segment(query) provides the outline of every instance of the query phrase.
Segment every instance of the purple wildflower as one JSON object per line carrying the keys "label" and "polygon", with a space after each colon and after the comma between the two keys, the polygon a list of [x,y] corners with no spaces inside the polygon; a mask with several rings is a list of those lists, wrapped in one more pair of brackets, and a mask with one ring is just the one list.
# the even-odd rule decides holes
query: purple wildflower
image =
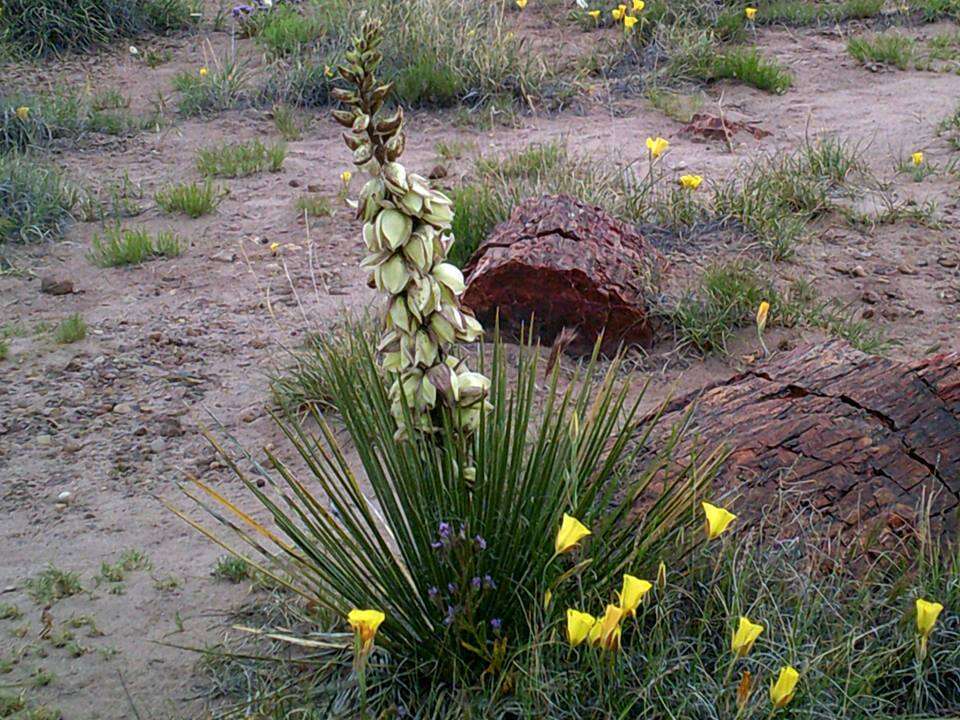
{"label": "purple wildflower", "polygon": [[493,618],[490,622],[491,628],[495,631],[499,631],[502,626],[502,620],[499,618]]}
{"label": "purple wildflower", "polygon": [[482,585],[482,581],[480,577],[476,577],[472,578],[471,583],[472,587],[476,590],[480,589]]}
{"label": "purple wildflower", "polygon": [[483,585],[485,589],[495,589],[497,586],[494,580],[491,575],[488,574],[483,577]]}
{"label": "purple wildflower", "polygon": [[441,522],[438,527],[438,531],[441,538],[449,538],[452,529],[449,523]]}
{"label": "purple wildflower", "polygon": [[455,618],[456,612],[455,606],[450,605],[452,606],[448,606],[444,620],[444,624],[448,626],[452,623]]}
{"label": "purple wildflower", "polygon": [[439,594],[439,589],[435,586],[431,586],[428,590],[428,596],[431,600],[436,599]]}
{"label": "purple wildflower", "polygon": [[485,539],[479,534],[475,536],[475,542],[480,550],[485,550],[487,546]]}
{"label": "purple wildflower", "polygon": [[450,593],[456,593],[457,591],[457,587],[456,583],[450,582],[452,583],[448,583],[447,588]]}

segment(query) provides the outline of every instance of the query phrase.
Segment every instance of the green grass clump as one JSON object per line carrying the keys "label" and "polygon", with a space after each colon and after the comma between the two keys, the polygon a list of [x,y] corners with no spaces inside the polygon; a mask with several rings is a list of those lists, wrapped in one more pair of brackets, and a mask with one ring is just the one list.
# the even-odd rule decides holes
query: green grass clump
{"label": "green grass clump", "polygon": [[78,573],[63,571],[51,565],[36,576],[29,579],[26,584],[26,591],[34,601],[42,605],[50,605],[60,599],[78,594],[83,590]]}
{"label": "green grass clump", "polygon": [[209,177],[218,177],[233,178],[250,176],[266,169],[272,172],[280,172],[285,159],[287,150],[285,143],[276,143],[268,147],[258,140],[235,143],[225,143],[214,147],[199,149],[197,159],[197,167],[200,173]]}
{"label": "green grass clump", "polygon": [[728,338],[738,328],[752,320],[762,300],[771,301],[774,294],[773,286],[761,277],[754,268],[741,262],[710,266],[703,274],[696,290],[684,296],[666,312],[674,327],[677,339],[677,347],[682,350],[691,349],[701,353],[725,349]]}
{"label": "green grass clump", "polygon": [[54,330],[53,337],[55,342],[59,344],[71,344],[84,339],[87,333],[87,327],[86,323],[80,314],[75,313],[67,317],[60,322]]}
{"label": "green grass clump", "polygon": [[806,234],[806,223],[832,209],[831,193],[846,186],[866,172],[856,149],[838,140],[826,139],[805,146],[792,155],[780,155],[758,159],[741,174],[715,186],[713,198],[713,213],[722,221],[735,221],[756,238],[757,242],[776,259],[784,259],[792,255],[795,246]]}
{"label": "green grass clump", "polygon": [[282,5],[266,14],[266,18],[256,35],[257,43],[262,46],[271,58],[282,58],[302,53],[319,40],[323,33],[323,27],[318,18],[295,7]]}
{"label": "green grass clump", "polygon": [[953,113],[942,119],[938,125],[937,129],[938,135],[945,137],[951,146],[956,150],[960,150],[960,106],[958,106]]}
{"label": "green grass clump", "polygon": [[4,337],[0,337],[0,361],[4,360],[8,357],[9,351],[9,344],[8,340]]}
{"label": "green grass clump", "polygon": [[532,145],[516,153],[500,158],[478,160],[474,180],[452,191],[455,213],[452,228],[456,240],[448,255],[449,262],[462,267],[495,225],[507,219],[515,206],[526,198],[544,194],[566,193],[591,204],[596,204],[621,217],[629,215],[628,200],[622,174],[615,168],[607,168],[572,157],[563,143],[552,142]]}
{"label": "green grass clump", "polygon": [[325,197],[317,195],[310,195],[297,198],[295,202],[295,207],[299,215],[305,214],[311,217],[329,217],[334,213],[329,199]]}
{"label": "green grass clump", "polygon": [[782,94],[792,86],[792,78],[789,72],[779,64],[764,57],[757,48],[733,47],[716,56],[709,70],[710,79],[734,79],[745,84],[767,92]]}
{"label": "green grass clump", "polygon": [[166,213],[182,213],[194,219],[213,212],[220,203],[227,192],[209,180],[202,183],[195,182],[171,185],[157,191],[155,198],[156,202]]}
{"label": "green grass clump", "polygon": [[914,55],[915,40],[895,32],[889,32],[882,34],[868,35],[850,38],[847,45],[847,50],[852,57],[862,64],[882,64],[892,66],[904,71],[909,68]]}
{"label": "green grass clump", "polygon": [[[179,113],[189,117],[210,115],[239,107],[248,101],[248,90],[250,75],[246,66],[239,61],[231,60],[220,65],[181,72],[174,76],[172,83],[179,96],[177,105]],[[203,69],[208,72],[201,74]]]}
{"label": "green grass clump", "polygon": [[500,3],[480,3],[469,0],[418,0],[402,3],[391,0],[331,0],[288,11],[292,16],[302,12],[304,18],[313,18],[324,33],[321,47],[315,53],[287,52],[284,62],[276,63],[268,72],[261,94],[265,100],[305,107],[329,105],[329,93],[337,79],[335,70],[366,17],[389,18],[390,30],[384,37],[382,71],[386,80],[395,81],[394,95],[398,100],[412,106],[449,106],[469,98],[472,109],[487,105],[498,97],[506,97],[525,102],[542,88],[548,75],[547,70],[536,54],[528,51],[513,27],[511,14]]}
{"label": "green grass clump", "polygon": [[155,258],[171,258],[181,255],[182,245],[178,236],[172,232],[161,232],[153,236],[145,229],[122,228],[118,225],[106,229],[103,234],[94,236],[88,258],[92,263],[100,267],[116,267],[139,264]]}
{"label": "green grass clump", "polygon": [[754,22],[759,25],[784,24],[798,26],[840,22],[855,19],[864,19],[876,16],[883,10],[883,0],[848,0],[838,3],[813,3],[802,0],[774,0],[774,2],[760,6]]}
{"label": "green grass clump", "polygon": [[19,55],[36,58],[67,52],[88,52],[115,42],[118,38],[135,36],[145,32],[161,33],[188,28],[194,23],[192,15],[199,7],[191,0],[6,0],[0,18],[0,40]]}
{"label": "green grass clump", "polygon": [[287,141],[296,141],[301,139],[303,132],[303,125],[295,110],[286,105],[278,104],[273,107],[272,113],[275,126],[283,139]]}
{"label": "green grass clump", "polygon": [[0,155],[0,241],[26,242],[56,239],[60,237],[64,228],[71,218],[71,212],[76,202],[76,194],[67,185],[60,171],[44,164],[29,156]]}
{"label": "green grass clump", "polygon": [[239,558],[231,555],[219,557],[212,572],[214,577],[234,583],[239,583],[251,576],[251,568],[247,562]]}

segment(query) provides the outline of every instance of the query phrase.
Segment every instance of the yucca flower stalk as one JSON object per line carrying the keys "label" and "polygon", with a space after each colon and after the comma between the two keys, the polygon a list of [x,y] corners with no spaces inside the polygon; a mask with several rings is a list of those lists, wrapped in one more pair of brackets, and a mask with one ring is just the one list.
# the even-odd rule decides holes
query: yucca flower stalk
{"label": "yucca flower stalk", "polygon": [[383,369],[395,375],[390,394],[400,439],[412,428],[431,433],[441,426],[436,413],[443,401],[450,410],[456,427],[468,431],[475,431],[488,404],[489,379],[470,370],[456,352],[456,343],[477,341],[483,334],[482,325],[459,302],[466,285],[459,269],[445,260],[453,238],[449,231],[453,215],[451,199],[431,187],[427,179],[408,171],[398,162],[405,144],[402,107],[385,117],[381,111],[392,84],[377,84],[376,71],[380,62],[381,24],[367,22],[338,72],[352,88],[337,88],[331,94],[347,108],[332,112],[335,120],[350,130],[343,137],[353,154],[353,163],[370,175],[357,200],[357,218],[364,220],[363,239],[369,253],[360,265],[371,270],[376,287],[388,296],[385,330],[380,345]]}

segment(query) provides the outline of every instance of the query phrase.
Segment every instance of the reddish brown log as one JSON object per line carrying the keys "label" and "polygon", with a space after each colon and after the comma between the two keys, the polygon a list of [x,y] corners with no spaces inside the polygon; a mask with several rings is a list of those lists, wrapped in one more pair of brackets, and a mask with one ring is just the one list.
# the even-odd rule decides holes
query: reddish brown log
{"label": "reddish brown log", "polygon": [[575,353],[590,352],[602,331],[604,352],[613,353],[620,344],[648,345],[653,338],[643,281],[663,271],[663,260],[635,229],[601,210],[566,195],[530,198],[515,208],[509,220],[499,225],[483,243],[465,267],[468,285],[463,301],[486,326],[493,326],[498,310],[501,329],[514,336],[535,317],[535,327],[543,342],[550,343],[565,328],[578,331],[568,350]]}
{"label": "reddish brown log", "polygon": [[698,449],[725,443],[732,453],[720,472],[716,491],[734,490],[740,497],[732,501],[742,517],[755,517],[761,507],[775,503],[780,496],[792,498],[790,505],[816,509],[816,517],[826,519],[831,535],[848,535],[854,530],[877,526],[882,532],[902,532],[915,526],[917,506],[928,497],[932,516],[938,528],[956,533],[960,508],[960,353],[943,354],[911,365],[861,353],[840,340],[798,349],[670,404],[661,427],[673,425],[694,402],[694,431],[687,434],[675,457],[681,458]]}

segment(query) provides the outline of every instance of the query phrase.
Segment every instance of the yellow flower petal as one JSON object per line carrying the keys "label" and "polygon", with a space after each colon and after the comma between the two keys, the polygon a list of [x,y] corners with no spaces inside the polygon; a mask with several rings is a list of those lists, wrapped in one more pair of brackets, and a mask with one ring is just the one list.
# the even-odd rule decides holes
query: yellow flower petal
{"label": "yellow flower petal", "polygon": [[556,537],[555,544],[555,550],[558,555],[572,549],[585,537],[591,534],[591,531],[578,520],[568,514],[564,514],[561,526]]}
{"label": "yellow flower petal", "polygon": [[927,638],[933,630],[939,615],[945,607],[938,602],[929,601],[918,598],[916,601],[916,620],[917,630],[920,635]]}
{"label": "yellow flower petal", "polygon": [[575,647],[587,640],[595,625],[597,625],[597,619],[588,613],[583,612],[573,609],[567,609],[567,639],[571,646]]}
{"label": "yellow flower petal", "polygon": [[701,504],[706,517],[705,528],[708,541],[712,540],[720,536],[726,529],[732,521],[736,519],[735,515],[724,509],[703,501]]}
{"label": "yellow flower petal", "polygon": [[632,29],[637,22],[637,18],[629,15],[623,18],[624,25],[627,30]]}
{"label": "yellow flower petal", "polygon": [[594,20],[598,20],[601,14],[601,10],[590,10],[589,12],[588,10],[588,15],[594,19]]}
{"label": "yellow flower petal", "polygon": [[26,106],[19,106],[15,111],[16,116],[22,121],[26,121],[29,117],[30,112],[30,108]]}
{"label": "yellow flower petal", "polygon": [[385,619],[385,614],[381,611],[369,609],[353,609],[349,613],[347,618],[348,622],[355,632],[359,633],[362,645],[367,646],[373,641],[379,627]]}
{"label": "yellow flower petal", "polygon": [[758,330],[761,334],[764,331],[767,320],[770,307],[770,303],[766,301],[762,301],[759,306],[756,316],[756,322]]}
{"label": "yellow flower petal", "polygon": [[644,0],[633,0],[633,12],[640,12],[644,9],[645,5]]}
{"label": "yellow flower petal", "polygon": [[652,157],[657,158],[661,156],[666,151],[669,146],[669,142],[662,137],[652,138],[648,137],[646,140],[646,146]]}
{"label": "yellow flower petal", "polygon": [[591,632],[590,639],[602,648],[609,650],[618,650],[620,647],[621,631],[622,632],[620,623],[625,615],[618,605],[607,605],[604,617],[597,622],[599,629],[598,633]]}
{"label": "yellow flower petal", "polygon": [[622,588],[620,594],[620,607],[624,614],[632,616],[636,614],[636,610],[646,593],[653,587],[649,581],[637,578],[631,575],[624,575]]}
{"label": "yellow flower petal", "polygon": [[922,151],[916,151],[911,156],[912,163],[916,166],[918,166],[922,164],[924,160],[924,155]]}
{"label": "yellow flower petal", "polygon": [[526,7],[527,3],[528,0],[516,0],[516,3],[518,7],[522,10]]}
{"label": "yellow flower petal", "polygon": [[700,186],[703,180],[702,176],[696,175],[682,175],[679,179],[681,186],[686,189],[695,190]]}
{"label": "yellow flower petal", "polygon": [[753,20],[757,13],[757,8],[751,7],[747,7],[744,12],[747,19],[749,20]]}
{"label": "yellow flower petal", "polygon": [[755,642],[764,629],[762,625],[751,622],[748,618],[741,616],[739,620],[738,628],[733,635],[731,648],[740,657],[747,655]]}
{"label": "yellow flower petal", "polygon": [[800,677],[798,671],[789,665],[781,668],[776,682],[771,685],[770,692],[771,700],[775,709],[779,709],[785,707],[794,697],[796,686]]}
{"label": "yellow flower petal", "polygon": [[206,67],[202,67],[199,69],[199,73],[200,77],[206,77],[208,74],[208,70]]}

